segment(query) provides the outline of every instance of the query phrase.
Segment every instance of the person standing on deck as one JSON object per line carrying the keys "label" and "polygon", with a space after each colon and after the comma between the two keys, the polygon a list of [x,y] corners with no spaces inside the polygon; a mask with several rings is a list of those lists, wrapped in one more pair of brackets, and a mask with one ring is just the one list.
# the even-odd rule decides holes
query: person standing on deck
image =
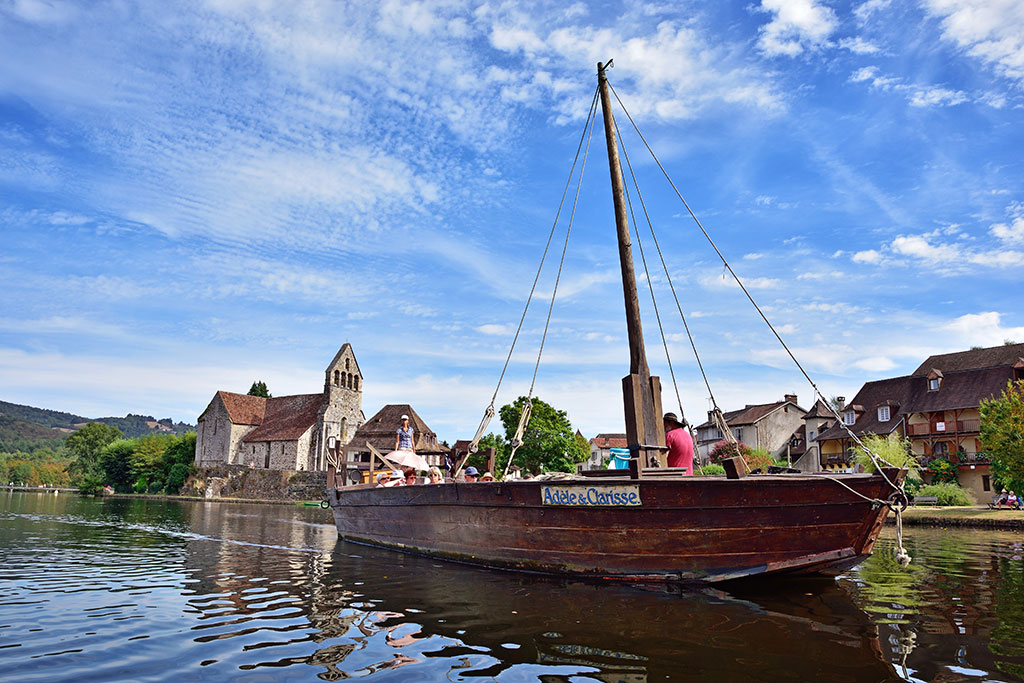
{"label": "person standing on deck", "polygon": [[408,415],[401,415],[401,426],[396,431],[396,440],[394,450],[413,450],[413,440],[414,430],[410,425]]}
{"label": "person standing on deck", "polygon": [[666,413],[663,418],[666,435],[666,444],[669,449],[667,459],[668,467],[686,467],[685,476],[693,475],[693,468],[694,448],[692,439],[687,429],[687,424],[685,420],[681,420],[673,413]]}

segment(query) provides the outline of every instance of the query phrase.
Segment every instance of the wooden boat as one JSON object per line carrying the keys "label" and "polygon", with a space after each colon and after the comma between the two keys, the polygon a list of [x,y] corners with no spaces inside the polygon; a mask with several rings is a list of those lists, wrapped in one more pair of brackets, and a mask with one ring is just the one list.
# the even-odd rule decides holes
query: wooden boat
{"label": "wooden boat", "polygon": [[611,175],[630,351],[630,372],[623,380],[626,431],[632,457],[629,471],[602,471],[603,477],[590,479],[439,484],[389,488],[345,487],[332,466],[329,470],[328,498],[340,536],[346,540],[496,568],[640,581],[716,581],[780,573],[838,573],[868,556],[889,511],[888,501],[898,498],[904,471],[890,470],[882,474],[810,475],[781,474],[728,477],[689,477],[670,470],[649,470],[641,465],[656,460],[665,447],[659,377],[651,376],[646,360],[616,134],[603,64],[598,64],[598,80]]}

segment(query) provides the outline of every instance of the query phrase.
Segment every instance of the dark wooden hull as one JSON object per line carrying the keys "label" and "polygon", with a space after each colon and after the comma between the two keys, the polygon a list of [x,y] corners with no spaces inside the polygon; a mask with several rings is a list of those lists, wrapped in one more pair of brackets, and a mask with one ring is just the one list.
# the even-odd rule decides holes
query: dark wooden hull
{"label": "dark wooden hull", "polygon": [[[427,485],[389,488],[345,488],[329,491],[329,500],[340,536],[351,541],[486,566],[525,571],[639,581],[712,582],[765,574],[794,573],[837,573],[868,557],[889,509],[877,507],[825,477],[813,475],[764,475],[732,480],[721,477],[680,477],[590,481],[586,480]],[[591,490],[636,491],[639,504],[598,506],[551,503],[551,489],[595,498]],[[892,490],[880,475],[839,475],[846,484],[869,498],[886,500]]]}

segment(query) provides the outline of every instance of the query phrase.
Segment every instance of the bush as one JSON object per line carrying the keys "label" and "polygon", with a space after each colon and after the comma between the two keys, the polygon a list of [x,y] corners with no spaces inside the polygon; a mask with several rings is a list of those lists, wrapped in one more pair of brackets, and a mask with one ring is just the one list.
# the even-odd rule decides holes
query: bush
{"label": "bush", "polygon": [[189,466],[183,463],[176,463],[171,467],[167,477],[166,489],[169,494],[178,494],[189,475],[190,471]]}
{"label": "bush", "polygon": [[714,444],[710,453],[709,457],[712,463],[717,463],[724,459],[740,456],[746,456],[752,452],[750,448],[742,442],[733,443],[723,440]]}
{"label": "bush", "polygon": [[936,483],[924,486],[917,492],[916,496],[936,496],[938,506],[970,506],[976,503],[971,493],[954,483]]}
{"label": "bush", "polygon": [[701,466],[696,464],[694,475],[705,476],[723,475],[725,474],[725,470],[723,466],[718,464],[710,464]]}
{"label": "bush", "polygon": [[744,456],[749,470],[760,469],[766,472],[768,467],[775,464],[774,458],[765,450],[759,448],[751,451]]}
{"label": "bush", "polygon": [[[874,435],[870,435],[861,439],[865,446],[878,457],[893,466],[908,469],[911,474],[919,469],[917,458],[912,452],[909,440]],[[854,447],[854,462],[862,467],[864,472],[871,473],[875,470],[874,463],[867,453],[858,447]]]}
{"label": "bush", "polygon": [[958,482],[956,467],[950,461],[943,458],[936,458],[928,464],[927,470],[932,476],[932,483],[946,483],[957,484]]}
{"label": "bush", "polygon": [[145,477],[139,477],[135,483],[133,488],[136,493],[145,493],[148,487],[148,482]]}

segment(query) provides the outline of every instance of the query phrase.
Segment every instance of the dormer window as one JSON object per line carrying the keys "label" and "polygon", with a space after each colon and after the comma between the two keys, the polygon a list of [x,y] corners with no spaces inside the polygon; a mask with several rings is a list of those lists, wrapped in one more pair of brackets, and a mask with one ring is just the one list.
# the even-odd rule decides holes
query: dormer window
{"label": "dormer window", "polygon": [[934,378],[929,378],[929,391],[937,391],[940,385],[940,381],[938,377]]}
{"label": "dormer window", "polygon": [[890,406],[879,406],[877,411],[878,421],[881,422],[886,422],[890,420]]}
{"label": "dormer window", "polygon": [[843,416],[844,420],[844,424],[849,425],[853,425],[856,420],[856,416],[854,411],[851,410],[844,412]]}

